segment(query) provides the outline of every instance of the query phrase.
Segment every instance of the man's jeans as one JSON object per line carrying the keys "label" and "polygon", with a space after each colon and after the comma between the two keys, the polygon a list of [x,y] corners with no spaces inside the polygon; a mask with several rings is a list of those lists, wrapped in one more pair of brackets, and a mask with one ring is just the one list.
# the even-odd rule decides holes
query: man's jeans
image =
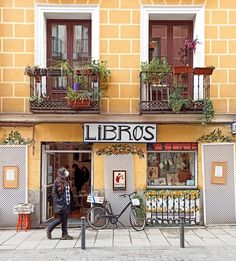
{"label": "man's jeans", "polygon": [[67,226],[68,221],[69,205],[66,211],[62,213],[58,213],[59,217],[50,223],[48,227],[48,231],[51,232],[52,232],[52,231],[57,225],[61,224],[62,234],[62,236],[67,235],[68,235]]}

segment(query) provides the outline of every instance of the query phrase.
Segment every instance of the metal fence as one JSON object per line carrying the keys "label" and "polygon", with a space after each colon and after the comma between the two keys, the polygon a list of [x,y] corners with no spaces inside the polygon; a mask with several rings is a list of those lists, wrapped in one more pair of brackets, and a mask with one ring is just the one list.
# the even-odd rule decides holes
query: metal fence
{"label": "metal fence", "polygon": [[147,191],[146,196],[147,225],[164,225],[162,226],[176,225],[180,223],[180,217],[184,217],[184,221],[185,225],[198,225],[200,221],[200,194],[199,190],[185,190],[187,191],[179,190],[153,190],[151,191]]}

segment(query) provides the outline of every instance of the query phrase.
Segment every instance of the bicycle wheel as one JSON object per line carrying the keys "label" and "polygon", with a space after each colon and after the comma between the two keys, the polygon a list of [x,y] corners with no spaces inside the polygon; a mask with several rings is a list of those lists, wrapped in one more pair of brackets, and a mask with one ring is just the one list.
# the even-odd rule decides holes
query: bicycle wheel
{"label": "bicycle wheel", "polygon": [[146,220],[146,216],[145,212],[138,207],[132,207],[130,213],[130,221],[131,225],[136,231],[140,231],[144,229],[145,224]]}
{"label": "bicycle wheel", "polygon": [[93,207],[88,211],[87,216],[87,221],[90,226],[95,229],[101,229],[105,228],[108,224],[109,220],[106,217],[108,214],[106,210],[102,207]]}

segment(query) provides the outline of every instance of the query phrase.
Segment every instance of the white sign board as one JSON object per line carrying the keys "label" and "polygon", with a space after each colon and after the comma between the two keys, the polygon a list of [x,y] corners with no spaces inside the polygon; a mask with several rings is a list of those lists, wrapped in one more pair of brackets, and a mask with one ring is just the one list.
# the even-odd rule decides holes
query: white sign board
{"label": "white sign board", "polygon": [[232,130],[231,128],[232,134],[236,134],[236,122],[233,122],[231,126]]}
{"label": "white sign board", "polygon": [[13,169],[8,169],[6,172],[6,180],[9,181],[14,181],[15,179],[15,170]]}
{"label": "white sign board", "polygon": [[124,123],[116,124],[111,123],[93,124],[88,124],[84,123],[84,142],[108,142],[112,143],[113,142],[136,143],[155,143],[157,140],[157,131],[156,124],[128,124]]}

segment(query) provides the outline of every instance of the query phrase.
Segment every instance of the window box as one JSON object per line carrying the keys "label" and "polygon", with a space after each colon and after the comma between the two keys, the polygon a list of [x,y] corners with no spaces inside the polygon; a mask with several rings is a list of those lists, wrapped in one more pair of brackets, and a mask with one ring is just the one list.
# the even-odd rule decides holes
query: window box
{"label": "window box", "polygon": [[193,74],[196,75],[212,75],[213,71],[215,68],[213,67],[197,67],[193,69]]}
{"label": "window box", "polygon": [[189,66],[180,66],[176,67],[177,66],[173,67],[173,73],[174,75],[179,74],[188,74],[193,72],[193,67]]}
{"label": "window box", "polygon": [[67,100],[67,102],[69,106],[70,107],[75,110],[83,108],[87,108],[90,107],[91,103],[91,99],[85,99],[83,100],[79,100],[73,101]]}

